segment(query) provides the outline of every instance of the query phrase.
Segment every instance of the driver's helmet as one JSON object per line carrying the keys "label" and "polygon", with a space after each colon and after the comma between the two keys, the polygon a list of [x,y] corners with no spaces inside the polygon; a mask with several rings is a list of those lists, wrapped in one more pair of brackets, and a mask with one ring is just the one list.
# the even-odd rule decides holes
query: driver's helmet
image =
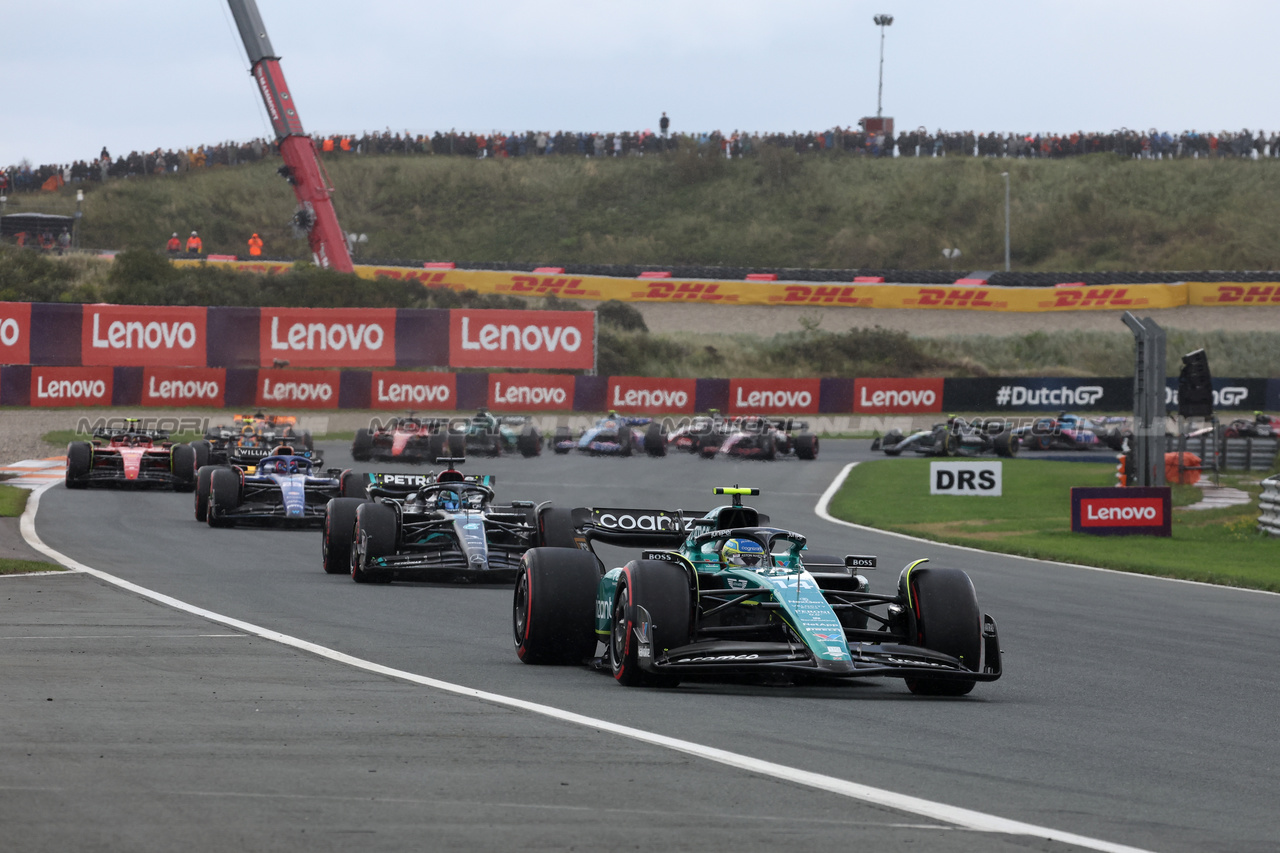
{"label": "driver's helmet", "polygon": [[299,463],[297,459],[290,459],[287,463],[287,474],[299,474]]}
{"label": "driver's helmet", "polygon": [[458,511],[461,507],[461,501],[458,494],[451,490],[442,490],[438,493],[437,500],[437,507],[444,510],[453,511]]}
{"label": "driver's helmet", "polygon": [[753,568],[763,566],[765,559],[765,551],[760,544],[750,539],[740,538],[731,538],[725,542],[721,550],[721,564],[727,567],[732,566]]}

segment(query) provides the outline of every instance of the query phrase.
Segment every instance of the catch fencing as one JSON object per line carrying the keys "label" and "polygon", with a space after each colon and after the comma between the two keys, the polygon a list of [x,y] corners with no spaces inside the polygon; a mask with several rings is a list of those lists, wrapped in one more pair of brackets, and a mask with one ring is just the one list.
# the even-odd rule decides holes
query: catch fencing
{"label": "catch fencing", "polygon": [[[1234,437],[1223,439],[1219,459],[1222,471],[1268,471],[1274,466],[1280,446],[1280,439],[1263,437]],[[1181,438],[1172,438],[1169,443],[1169,452],[1181,450],[1195,454],[1208,463],[1213,454],[1213,439],[1211,434]]]}

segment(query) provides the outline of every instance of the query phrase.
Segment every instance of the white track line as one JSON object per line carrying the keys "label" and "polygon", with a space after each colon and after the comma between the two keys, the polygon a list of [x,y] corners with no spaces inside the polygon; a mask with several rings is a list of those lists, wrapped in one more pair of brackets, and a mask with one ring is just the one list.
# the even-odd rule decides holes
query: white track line
{"label": "white track line", "polygon": [[863,531],[910,541],[933,547],[947,548],[998,557],[1021,560],[1157,581],[1197,586],[1218,590],[1230,590],[1238,592],[1276,596],[1280,594],[1270,591],[1208,583],[1141,573],[1118,570],[993,551],[921,538],[897,532],[862,525],[840,519],[830,514],[828,507],[831,500],[845,481],[850,471],[861,463],[856,461],[847,464],[835,478],[820,497],[814,508],[814,513],[824,520],[839,525]]}
{"label": "white track line", "polygon": [[[1146,853],[1150,851],[999,817],[881,789],[623,725],[545,705],[472,688],[392,668],[191,605],[78,562],[45,545],[35,531],[35,518],[45,486],[32,492],[21,520],[21,531],[29,545],[76,572],[82,572],[149,599],[271,641],[365,671],[457,695],[528,712],[701,758],[748,772],[844,796],[848,798],[932,819],[975,831],[1040,838],[1107,853]],[[848,473],[845,468],[837,483]]]}

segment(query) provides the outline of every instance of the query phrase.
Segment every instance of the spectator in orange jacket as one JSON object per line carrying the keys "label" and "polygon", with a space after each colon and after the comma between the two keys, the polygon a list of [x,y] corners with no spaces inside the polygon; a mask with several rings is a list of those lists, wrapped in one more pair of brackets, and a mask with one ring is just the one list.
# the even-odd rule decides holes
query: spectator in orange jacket
{"label": "spectator in orange jacket", "polygon": [[173,233],[167,244],[167,251],[171,254],[175,254],[181,252],[182,248],[182,243],[177,232],[173,232]]}
{"label": "spectator in orange jacket", "polygon": [[259,257],[262,255],[263,241],[257,233],[254,233],[248,241],[249,253],[250,257]]}
{"label": "spectator in orange jacket", "polygon": [[203,247],[202,241],[194,229],[186,242],[186,252],[191,253],[198,254],[202,253]]}

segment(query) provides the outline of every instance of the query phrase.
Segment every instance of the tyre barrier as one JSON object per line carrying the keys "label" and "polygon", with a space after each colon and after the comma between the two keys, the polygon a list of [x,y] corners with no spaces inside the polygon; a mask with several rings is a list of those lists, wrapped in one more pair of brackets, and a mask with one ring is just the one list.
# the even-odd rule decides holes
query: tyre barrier
{"label": "tyre barrier", "polygon": [[[1268,471],[1274,466],[1280,446],[1280,441],[1275,438],[1245,437],[1223,439],[1219,459],[1223,471]],[[1186,437],[1185,442],[1180,448],[1178,438],[1171,437],[1168,444],[1168,452],[1186,451],[1197,455],[1206,460],[1211,458],[1214,452],[1211,436]]]}
{"label": "tyre barrier", "polygon": [[1258,529],[1273,536],[1280,536],[1280,476],[1273,476],[1262,481],[1263,490],[1259,498],[1260,514],[1258,521]]}

